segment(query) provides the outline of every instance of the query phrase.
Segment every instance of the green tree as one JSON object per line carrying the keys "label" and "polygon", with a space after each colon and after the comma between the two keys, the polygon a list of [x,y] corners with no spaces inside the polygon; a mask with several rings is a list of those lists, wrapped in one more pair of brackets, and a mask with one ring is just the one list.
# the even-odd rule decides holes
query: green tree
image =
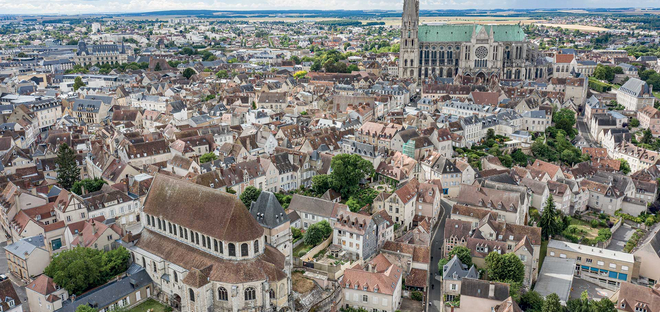
{"label": "green tree", "polygon": [[205,163],[216,160],[217,159],[217,155],[215,153],[211,152],[207,153],[206,153],[201,156],[200,155],[199,162],[201,163]]}
{"label": "green tree", "polygon": [[495,132],[493,128],[488,128],[486,136],[486,140],[493,139],[495,138]]}
{"label": "green tree", "polygon": [[518,149],[516,149],[511,155],[513,161],[517,164],[521,166],[527,166],[528,164],[528,157],[522,150]]}
{"label": "green tree", "polygon": [[631,172],[631,169],[628,162],[624,159],[622,158],[617,160],[621,161],[620,162],[620,171],[625,174],[627,175],[628,174]]}
{"label": "green tree", "polygon": [[121,273],[125,272],[128,268],[130,256],[130,252],[124,247],[121,247],[116,249],[105,252],[102,252],[102,264],[103,266],[101,271],[102,277],[105,281],[109,280],[113,278]]}
{"label": "green tree", "polygon": [[85,86],[85,84],[80,76],[77,76],[74,80],[74,82],[73,87],[74,91],[79,91],[77,90],[84,86]]}
{"label": "green tree", "polygon": [[614,305],[614,303],[608,298],[606,297],[594,302],[593,303],[593,311],[596,312],[616,312],[617,310]]}
{"label": "green tree", "polygon": [[82,190],[83,186],[87,193],[95,192],[101,189],[104,184],[107,184],[107,182],[101,178],[97,178],[91,179],[82,179],[84,180],[77,181],[72,185],[71,191],[79,195],[83,195]]}
{"label": "green tree", "polygon": [[304,243],[309,246],[315,246],[322,242],[324,239],[324,229],[316,224],[318,224],[319,223],[311,225],[305,233],[303,239]]}
{"label": "green tree", "polygon": [[512,283],[520,283],[524,280],[525,272],[525,266],[515,253],[508,253],[503,255],[496,252],[492,252],[487,255],[485,259],[488,275],[491,280]]}
{"label": "green tree", "polygon": [[312,177],[312,188],[311,186],[312,191],[318,195],[320,195],[324,194],[327,190],[331,188],[330,179],[331,179],[330,175],[316,175]]}
{"label": "green tree", "polygon": [[639,127],[640,123],[640,122],[636,117],[635,119],[634,117],[630,120],[629,127],[633,128],[635,127]]}
{"label": "green tree", "polygon": [[229,78],[229,74],[227,70],[221,70],[216,73],[216,77],[220,79],[224,79]]}
{"label": "green tree", "polygon": [[610,82],[613,80],[615,75],[612,67],[603,65],[602,64],[598,64],[595,70],[593,75],[596,79]]}
{"label": "green tree", "polygon": [[564,108],[557,112],[553,116],[553,121],[555,124],[555,128],[562,130],[567,134],[573,133],[573,127],[576,123],[575,112],[566,108]]}
{"label": "green tree", "polygon": [[191,68],[187,68],[183,71],[182,75],[187,79],[190,79],[192,76],[196,74],[195,70]]}
{"label": "green tree", "polygon": [[294,73],[294,77],[296,80],[304,78],[307,74],[307,71],[298,71]]}
{"label": "green tree", "polygon": [[162,69],[160,63],[161,62],[157,62],[154,68],[154,71],[161,71]]}
{"label": "green tree", "polygon": [[259,189],[253,186],[248,186],[244,190],[239,197],[240,199],[246,207],[248,209],[250,209],[251,205],[251,203],[256,201],[260,195],[261,193],[261,189]]}
{"label": "green tree", "polygon": [[97,312],[98,310],[99,309],[93,308],[87,304],[82,304],[78,306],[77,305],[75,312]]}
{"label": "green tree", "polygon": [[557,294],[553,293],[546,297],[542,307],[542,312],[563,312],[563,309],[561,305],[560,300]]}
{"label": "green tree", "polygon": [[364,178],[370,176],[374,173],[374,169],[372,163],[355,154],[340,154],[332,158],[331,165],[332,170],[331,175],[331,187],[342,195],[343,198],[348,198],[359,189],[359,182]]}
{"label": "green tree", "polygon": [[68,190],[74,185],[74,183],[80,179],[80,170],[76,163],[76,157],[73,149],[69,147],[66,143],[62,143],[59,147],[56,162],[57,165],[56,169],[57,177],[57,182],[64,188]]}
{"label": "green tree", "polygon": [[104,282],[102,276],[101,268],[103,267],[103,259],[100,251],[94,249],[81,247],[76,248],[59,253],[54,256],[50,264],[45,268],[44,273],[53,279],[53,281],[73,294],[80,294],[86,290]]}
{"label": "green tree", "polygon": [[469,267],[468,268],[472,266],[472,260],[471,251],[467,247],[461,246],[456,246],[458,247],[454,247],[449,253],[448,256],[449,260],[455,256],[457,256],[460,261],[465,265]]}
{"label": "green tree", "polygon": [[438,262],[438,270],[441,277],[443,273],[444,264],[445,266],[448,262],[449,261],[445,258],[441,258]]}
{"label": "green tree", "polygon": [[541,312],[544,303],[544,299],[538,292],[534,291],[529,291],[521,295],[520,301],[519,305],[522,310],[528,312]]}
{"label": "green tree", "polygon": [[541,219],[538,226],[542,228],[542,235],[544,239],[548,239],[549,236],[554,236],[562,231],[562,225],[559,214],[555,207],[553,196],[548,196],[547,200],[541,215]]}

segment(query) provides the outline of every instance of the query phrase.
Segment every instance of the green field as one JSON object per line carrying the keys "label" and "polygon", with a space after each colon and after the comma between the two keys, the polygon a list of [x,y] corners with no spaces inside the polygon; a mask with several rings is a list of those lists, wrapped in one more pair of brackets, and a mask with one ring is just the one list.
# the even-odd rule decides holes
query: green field
{"label": "green field", "polygon": [[152,310],[152,312],[161,312],[170,311],[172,310],[168,307],[153,299],[149,299],[144,302],[129,310],[129,312],[146,312],[150,310]]}

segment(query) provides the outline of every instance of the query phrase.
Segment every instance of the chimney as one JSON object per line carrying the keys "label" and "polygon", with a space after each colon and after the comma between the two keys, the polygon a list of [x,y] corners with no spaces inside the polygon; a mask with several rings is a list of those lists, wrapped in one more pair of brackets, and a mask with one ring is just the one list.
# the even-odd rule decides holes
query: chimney
{"label": "chimney", "polygon": [[84,185],[81,185],[81,195],[83,196],[87,194],[85,189]]}
{"label": "chimney", "polygon": [[125,185],[126,183],[126,191],[128,195],[129,192],[129,185],[130,187],[129,178],[129,174],[126,174]]}
{"label": "chimney", "polygon": [[92,227],[92,232],[94,235],[98,232],[97,231],[96,225],[94,220],[92,219],[91,225]]}
{"label": "chimney", "polygon": [[495,285],[491,282],[489,286],[489,295],[488,293],[489,298],[493,298],[494,296],[495,289]]}

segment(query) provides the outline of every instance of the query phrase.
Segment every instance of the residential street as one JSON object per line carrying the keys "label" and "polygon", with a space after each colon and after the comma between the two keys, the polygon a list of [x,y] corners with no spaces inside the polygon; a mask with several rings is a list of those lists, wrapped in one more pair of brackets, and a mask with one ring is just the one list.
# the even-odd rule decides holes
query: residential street
{"label": "residential street", "polygon": [[442,249],[444,238],[444,229],[447,217],[450,215],[453,202],[446,199],[442,199],[441,204],[440,219],[436,226],[431,246],[431,252],[432,260],[429,268],[430,276],[429,287],[431,287],[429,291],[429,302],[431,303],[427,311],[432,312],[440,312],[441,296],[442,293],[441,288],[441,282],[435,278],[435,273],[437,273],[438,261],[442,256]]}
{"label": "residential street", "polygon": [[576,125],[579,133],[585,140],[589,142],[589,146],[592,147],[599,147],[598,143],[596,143],[595,139],[592,137],[588,127],[584,119],[584,116],[578,116],[577,118]]}

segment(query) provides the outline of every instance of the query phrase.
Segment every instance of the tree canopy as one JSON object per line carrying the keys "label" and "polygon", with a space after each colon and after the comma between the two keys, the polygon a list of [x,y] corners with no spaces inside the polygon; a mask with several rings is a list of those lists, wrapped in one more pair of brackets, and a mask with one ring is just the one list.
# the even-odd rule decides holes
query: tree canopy
{"label": "tree canopy", "polygon": [[261,189],[259,189],[253,186],[248,186],[241,194],[239,197],[240,199],[246,207],[246,208],[250,209],[251,203],[257,200],[261,193]]}
{"label": "tree canopy", "polygon": [[182,75],[187,79],[190,79],[192,76],[196,74],[195,70],[191,68],[187,68],[183,71]]}
{"label": "tree canopy", "polygon": [[488,277],[492,280],[502,282],[514,283],[515,282],[520,283],[524,280],[525,274],[525,266],[515,253],[507,253],[503,255],[496,252],[492,252],[487,255],[485,260],[487,268]]}
{"label": "tree canopy", "polygon": [[303,238],[305,244],[311,246],[316,246],[328,237],[329,237],[332,232],[332,228],[326,220],[313,224],[307,229]]}
{"label": "tree canopy", "polygon": [[56,162],[57,182],[65,189],[70,190],[76,181],[80,180],[80,170],[77,165],[76,160],[75,152],[66,143],[62,143],[59,147]]}
{"label": "tree canopy", "polygon": [[84,86],[85,86],[85,84],[80,76],[76,76],[78,77],[75,77],[73,87],[74,91],[78,91],[78,89]]}
{"label": "tree canopy", "polygon": [[548,196],[544,208],[542,212],[540,221],[538,226],[542,228],[542,235],[543,239],[548,239],[549,236],[553,236],[561,233],[563,225],[561,219],[560,212],[556,208],[554,203],[553,196]]}
{"label": "tree canopy", "polygon": [[375,173],[372,163],[356,154],[340,154],[332,158],[331,165],[332,170],[331,175],[330,184],[333,189],[341,194],[343,198],[348,198],[353,194],[357,192],[359,188],[359,184],[360,180]]}
{"label": "tree canopy", "polygon": [[217,159],[217,155],[215,153],[211,152],[207,153],[206,153],[201,156],[200,155],[199,162],[201,163],[205,163],[216,160]]}
{"label": "tree canopy", "polygon": [[104,179],[100,178],[88,179],[90,178],[77,181],[72,185],[71,191],[78,195],[82,195],[82,188],[84,187],[85,191],[89,193],[94,192],[101,190],[102,186],[108,183]]}
{"label": "tree canopy", "polygon": [[567,108],[563,108],[557,112],[553,116],[553,121],[555,124],[555,128],[560,130],[564,130],[565,133],[570,135],[574,131],[573,127],[576,123],[575,112]]}
{"label": "tree canopy", "polygon": [[468,268],[472,266],[472,259],[471,252],[467,247],[461,246],[456,246],[449,252],[448,257],[450,259],[454,257],[455,254],[461,262],[468,267]]}

